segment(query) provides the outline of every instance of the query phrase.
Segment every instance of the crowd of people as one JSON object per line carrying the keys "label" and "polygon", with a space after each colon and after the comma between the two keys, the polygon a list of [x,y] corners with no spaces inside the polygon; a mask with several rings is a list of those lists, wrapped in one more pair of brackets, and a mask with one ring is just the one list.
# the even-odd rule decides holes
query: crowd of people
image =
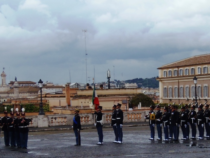
{"label": "crowd of people", "polygon": [[[161,108],[158,104],[156,107],[157,111],[156,113],[154,112],[155,106],[150,106],[150,110],[149,114],[144,117],[149,120],[149,124],[151,133],[151,137],[150,140],[155,140],[155,124],[156,124],[158,136],[157,140],[160,141],[162,140],[162,128],[164,131],[164,141],[178,141],[179,139],[179,131],[180,127],[183,135],[183,136],[182,140],[197,139],[202,140],[205,138],[210,141],[210,116],[209,105],[205,103],[205,107],[202,103],[198,107],[198,112],[195,111],[196,106],[195,105],[191,105],[191,106],[186,104],[186,105],[181,107],[181,111],[179,113],[178,108],[179,107],[175,105],[171,105],[164,107],[164,111],[162,114]],[[197,138],[196,137],[197,128],[198,128],[199,134]],[[191,107],[191,111],[187,108]],[[206,132],[206,136],[204,136],[205,130]],[[190,130],[191,132],[191,139],[190,136]],[[204,107],[205,109],[202,108]]]}
{"label": "crowd of people", "polygon": [[[23,149],[27,149],[28,135],[28,127],[29,123],[31,120],[25,118],[25,110],[26,109],[22,108],[20,113],[18,108],[15,109],[15,113],[12,107],[11,109],[10,116],[10,117],[8,116],[7,107],[6,108],[5,106],[4,117],[0,118],[0,125],[4,134],[4,142],[5,146],[13,148]],[[16,119],[15,117],[16,114]]]}

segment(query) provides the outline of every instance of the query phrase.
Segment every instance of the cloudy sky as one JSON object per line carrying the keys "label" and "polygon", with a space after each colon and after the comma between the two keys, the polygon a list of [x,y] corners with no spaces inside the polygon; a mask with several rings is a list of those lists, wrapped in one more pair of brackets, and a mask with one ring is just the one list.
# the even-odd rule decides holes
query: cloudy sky
{"label": "cloudy sky", "polygon": [[[28,80],[37,81],[41,78],[44,81],[51,81],[55,83],[63,84],[69,81],[69,70],[71,73],[71,81],[86,83],[85,48],[85,38],[83,30],[87,30],[86,36],[87,50],[87,61],[88,76],[91,81],[94,74],[94,66],[96,81],[106,81],[106,70],[111,69],[112,78],[124,80],[127,79],[153,77],[158,75],[157,67],[178,60],[192,56],[202,54],[210,53],[210,4],[209,0],[201,0],[197,1],[187,0],[129,0],[131,1],[123,0],[0,0],[0,69],[4,67],[7,74],[7,81],[14,80],[15,76],[20,80]],[[115,69],[115,76],[112,70]]]}

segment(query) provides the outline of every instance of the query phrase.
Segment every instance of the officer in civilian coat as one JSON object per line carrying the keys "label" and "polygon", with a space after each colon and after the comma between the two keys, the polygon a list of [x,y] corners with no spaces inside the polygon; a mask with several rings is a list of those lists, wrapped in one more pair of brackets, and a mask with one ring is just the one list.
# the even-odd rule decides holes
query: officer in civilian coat
{"label": "officer in civilian coat", "polygon": [[116,112],[116,121],[117,127],[116,125],[118,138],[117,140],[119,141],[116,143],[121,144],[122,144],[123,138],[123,111],[121,109],[121,104],[118,103],[117,105]]}
{"label": "officer in civilian coat", "polygon": [[192,133],[192,138],[190,139],[196,139],[196,116],[197,118],[195,110],[195,105],[191,105],[191,110],[188,117],[189,117],[191,127]]}
{"label": "officer in civilian coat", "polygon": [[149,123],[151,134],[151,138],[148,140],[154,140],[155,136],[155,112],[154,111],[155,107],[151,105],[150,108],[149,114],[145,116],[145,119],[149,119]]}
{"label": "officer in civilian coat", "polygon": [[75,109],[75,115],[73,119],[73,128],[75,135],[76,139],[76,143],[75,146],[81,146],[81,135],[80,137],[81,123],[79,114],[79,110],[77,109]]}
{"label": "officer in civilian coat", "polygon": [[9,125],[8,124],[9,129],[9,133],[10,141],[10,145],[11,147],[15,147],[15,135],[14,120],[15,120],[14,115],[13,108],[11,108],[10,117],[9,121],[8,119]]}
{"label": "officer in civilian coat", "polygon": [[205,119],[203,109],[203,105],[201,105],[203,104],[199,105],[197,115],[197,124],[199,132],[199,136],[198,139],[201,140],[203,139],[204,135],[204,125]]}
{"label": "officer in civilian coat", "polygon": [[114,105],[113,108],[112,114],[111,125],[113,128],[115,136],[115,140],[112,142],[117,143],[118,141],[118,135],[116,125],[116,105]]}
{"label": "officer in civilian coat", "polygon": [[209,106],[207,103],[205,106],[204,116],[205,118],[205,124],[206,136],[204,136],[208,139],[210,139],[210,115]]}
{"label": "officer in civilian coat", "polygon": [[188,117],[188,113],[186,113],[185,108],[185,107],[184,105],[181,109],[180,116],[180,125],[182,130],[183,136],[182,140],[186,140],[187,138],[187,131],[188,133],[187,129]]}
{"label": "officer in civilian coat", "polygon": [[157,108],[156,116],[155,114],[156,124],[157,128],[158,136],[157,140],[162,140],[162,123],[161,119],[162,117],[162,113],[160,109],[161,109],[161,108],[158,104],[156,108]]}
{"label": "officer in civilian coat", "polygon": [[9,146],[9,141],[10,143],[9,136],[9,120],[10,118],[8,116],[7,107],[5,107],[4,116],[2,119],[2,131],[4,131],[4,140],[5,146]]}
{"label": "officer in civilian coat", "polygon": [[167,142],[169,139],[168,135],[169,121],[170,114],[168,112],[168,107],[164,107],[164,112],[161,119],[163,125],[164,131],[164,133],[165,139],[163,140]]}
{"label": "officer in civilian coat", "polygon": [[97,145],[102,145],[103,143],[103,115],[101,111],[102,110],[102,106],[98,106],[98,108],[96,112],[94,113],[96,116],[96,126],[98,134],[99,139],[99,143],[98,141]]}

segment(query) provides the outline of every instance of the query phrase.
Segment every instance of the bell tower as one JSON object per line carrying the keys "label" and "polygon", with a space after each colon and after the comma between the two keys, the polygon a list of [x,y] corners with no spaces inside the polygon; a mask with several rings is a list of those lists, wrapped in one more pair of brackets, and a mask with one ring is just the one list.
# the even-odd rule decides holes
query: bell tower
{"label": "bell tower", "polygon": [[6,86],[6,76],[5,71],[4,73],[5,68],[3,68],[3,73],[2,71],[1,77],[2,81],[1,79],[1,84],[2,86]]}

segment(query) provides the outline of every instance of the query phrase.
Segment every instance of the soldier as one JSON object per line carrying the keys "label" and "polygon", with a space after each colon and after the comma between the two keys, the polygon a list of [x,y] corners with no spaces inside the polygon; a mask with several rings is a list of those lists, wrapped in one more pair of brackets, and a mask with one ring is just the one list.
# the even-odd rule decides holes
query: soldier
{"label": "soldier", "polygon": [[181,108],[181,112],[180,115],[181,113],[180,120],[180,125],[182,130],[183,136],[182,140],[186,140],[187,138],[187,130],[188,116],[188,112],[187,114],[184,106]]}
{"label": "soldier", "polygon": [[81,125],[79,113],[79,110],[77,109],[75,109],[75,115],[73,119],[73,128],[75,135],[76,139],[76,143],[75,146],[81,146],[81,139],[80,135]]}
{"label": "soldier", "polygon": [[103,115],[101,111],[102,110],[102,106],[98,106],[98,108],[96,112],[94,113],[96,116],[96,126],[98,134],[99,139],[99,143],[98,141],[97,145],[102,145],[103,143]]}
{"label": "soldier", "polygon": [[177,112],[178,118],[176,126],[177,128],[177,137],[179,140],[179,133],[180,119],[180,113],[178,111],[178,106],[175,106],[175,111]]}
{"label": "soldier", "polygon": [[122,132],[123,124],[123,111],[119,108],[121,108],[121,104],[118,103],[117,105],[116,116],[116,125],[117,123],[116,129],[117,127],[118,142],[116,143],[121,144],[122,144],[123,138],[123,130]]}
{"label": "soldier", "polygon": [[9,124],[8,127],[9,125],[9,130],[10,144],[11,147],[15,147],[15,137],[14,122],[15,119],[14,116],[13,108],[11,108],[10,117],[9,121],[8,119]]}
{"label": "soldier", "polygon": [[9,124],[9,120],[10,118],[8,116],[7,107],[5,107],[4,116],[2,119],[2,131],[4,131],[4,140],[5,146],[9,146],[9,141],[10,143],[9,138],[9,130],[8,126]]}
{"label": "soldier", "polygon": [[177,129],[177,125],[179,117],[179,113],[175,110],[176,108],[174,104],[172,107],[171,116],[170,114],[171,121],[171,125],[172,131],[173,141],[178,141]]}
{"label": "soldier", "polygon": [[195,139],[196,137],[196,117],[195,106],[193,105],[191,105],[191,110],[189,114],[190,123],[192,132],[192,138],[190,139]]}
{"label": "soldier", "polygon": [[115,140],[112,142],[117,143],[118,141],[118,135],[116,127],[116,105],[114,105],[113,108],[112,116],[111,125],[113,128],[115,136]]}
{"label": "soldier", "polygon": [[160,107],[158,104],[156,108],[157,108],[156,116],[155,114],[156,124],[157,128],[158,136],[157,140],[162,140],[162,121],[161,120],[162,116],[162,112],[160,111]]}
{"label": "soldier", "polygon": [[205,124],[206,134],[206,138],[209,139],[210,139],[210,116],[209,105],[206,104],[205,107],[204,115],[205,119]]}
{"label": "soldier", "polygon": [[[186,103],[185,108],[185,112],[188,117],[187,123],[186,126],[187,126],[186,129],[186,139],[189,139],[190,129],[190,122],[191,120],[189,118],[190,112],[188,108],[188,106]],[[189,105],[190,107],[190,104]]]}
{"label": "soldier", "polygon": [[25,110],[23,107],[22,110],[21,115],[22,117],[19,121],[20,138],[21,142],[21,148],[23,149],[27,149],[28,135],[28,127],[30,120],[25,118]]}
{"label": "soldier", "polygon": [[168,107],[164,107],[164,113],[163,113],[161,121],[163,122],[164,131],[164,135],[165,137],[164,141],[168,141],[169,137],[168,139],[168,134],[169,120],[170,114],[168,112]]}
{"label": "soldier", "polygon": [[20,137],[19,126],[20,118],[20,114],[18,108],[16,108],[16,117],[17,117],[14,121],[15,136],[15,145],[18,147],[16,148],[21,148]]}
{"label": "soldier", "polygon": [[202,107],[203,109],[203,105],[202,104],[198,107],[197,118],[197,124],[199,132],[199,136],[198,139],[202,140],[204,135],[204,124],[205,120],[203,111]]}
{"label": "soldier", "polygon": [[155,136],[155,114],[154,109],[155,107],[154,106],[150,106],[150,110],[149,114],[144,117],[147,119],[149,119],[149,122],[151,134],[151,138],[148,140],[154,140]]}
{"label": "soldier", "polygon": [[169,107],[169,108],[168,112],[170,117],[169,118],[169,139],[172,139],[173,137],[173,129],[171,123],[171,117],[172,107],[170,103],[168,107]]}

